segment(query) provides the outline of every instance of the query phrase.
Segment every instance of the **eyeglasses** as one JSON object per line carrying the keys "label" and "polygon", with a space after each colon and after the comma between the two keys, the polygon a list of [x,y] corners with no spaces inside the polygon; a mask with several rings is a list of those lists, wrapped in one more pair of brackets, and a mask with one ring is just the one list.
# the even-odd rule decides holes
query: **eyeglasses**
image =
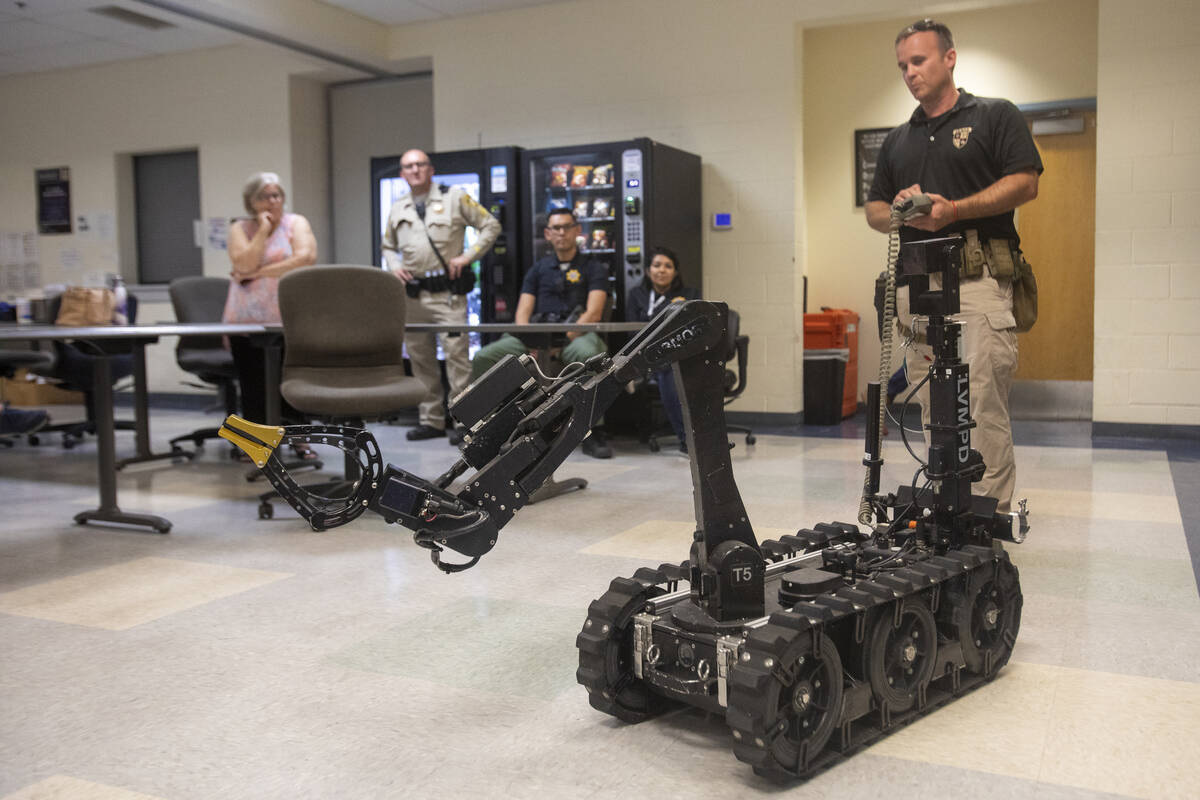
{"label": "eyeglasses", "polygon": [[430,161],[423,161],[421,162],[415,162],[407,164],[401,164],[401,170],[410,170],[421,169],[430,166]]}
{"label": "eyeglasses", "polygon": [[578,227],[578,223],[574,222],[573,223],[556,225],[547,225],[547,230],[559,233],[564,233]]}

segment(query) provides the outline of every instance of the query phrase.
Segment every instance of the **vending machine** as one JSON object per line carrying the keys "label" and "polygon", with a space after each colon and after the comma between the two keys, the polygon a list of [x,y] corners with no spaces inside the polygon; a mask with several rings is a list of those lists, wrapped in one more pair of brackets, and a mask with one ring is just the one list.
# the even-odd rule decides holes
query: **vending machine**
{"label": "vending machine", "polygon": [[[468,322],[510,322],[514,317],[522,272],[527,259],[523,245],[523,204],[518,201],[521,182],[519,176],[521,148],[511,146],[428,154],[435,171],[433,182],[462,188],[495,216],[501,224],[501,232],[491,250],[472,265],[476,275],[476,288],[468,297]],[[408,183],[400,176],[400,155],[371,158],[373,250],[374,264],[382,266],[381,237],[393,203],[409,191]],[[476,232],[468,227],[465,236],[465,248],[473,244]],[[479,345],[478,336],[472,334],[472,350]]]}
{"label": "vending machine", "polygon": [[580,249],[608,265],[614,320],[624,321],[627,292],[642,281],[651,248],[664,245],[678,254],[685,285],[702,287],[702,252],[701,157],[642,137],[634,140],[523,151],[521,158],[522,194],[526,208],[524,242],[529,258],[522,271],[538,259],[553,252],[543,233],[549,211],[559,208],[571,209],[581,224]]}

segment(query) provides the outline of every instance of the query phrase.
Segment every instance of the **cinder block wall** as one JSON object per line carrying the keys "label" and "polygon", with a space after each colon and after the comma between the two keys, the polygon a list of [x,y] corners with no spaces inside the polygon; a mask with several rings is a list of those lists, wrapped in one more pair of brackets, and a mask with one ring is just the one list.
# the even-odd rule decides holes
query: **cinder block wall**
{"label": "cinder block wall", "polygon": [[1101,0],[1099,24],[1094,421],[1170,425],[1200,425],[1200,4],[1190,0],[1143,1]]}

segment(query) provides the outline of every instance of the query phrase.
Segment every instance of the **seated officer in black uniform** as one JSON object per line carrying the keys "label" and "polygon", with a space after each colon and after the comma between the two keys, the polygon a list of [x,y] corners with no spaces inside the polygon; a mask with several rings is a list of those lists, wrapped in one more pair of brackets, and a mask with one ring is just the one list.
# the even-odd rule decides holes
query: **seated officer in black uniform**
{"label": "seated officer in black uniform", "polygon": [[[581,323],[600,322],[608,300],[608,273],[606,265],[579,252],[576,239],[580,226],[570,209],[550,211],[543,235],[554,249],[554,253],[537,261],[525,274],[515,316],[515,323],[576,321]],[[471,381],[475,380],[505,356],[527,354],[533,347],[512,334],[504,334],[501,338],[481,348],[472,360]],[[563,363],[582,362],[606,351],[605,343],[596,332],[567,332],[561,356]],[[597,458],[611,458],[611,451],[599,429],[584,441],[583,451]]]}

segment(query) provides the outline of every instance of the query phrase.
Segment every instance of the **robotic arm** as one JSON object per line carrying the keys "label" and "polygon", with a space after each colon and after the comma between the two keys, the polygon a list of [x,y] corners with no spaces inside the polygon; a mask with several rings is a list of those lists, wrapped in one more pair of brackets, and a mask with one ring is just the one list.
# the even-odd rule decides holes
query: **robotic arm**
{"label": "robotic arm", "polygon": [[[544,375],[530,356],[506,357],[454,400],[449,412],[467,432],[459,459],[448,471],[432,482],[389,464],[384,467],[375,438],[365,430],[333,426],[261,426],[230,415],[220,435],[247,452],[279,492],[317,530],[339,526],[370,510],[413,531],[415,543],[430,550],[433,562],[446,573],[471,567],[496,544],[500,531],[590,431],[627,382],[649,371],[672,365],[682,383],[696,500],[697,523],[705,534],[698,558],[701,565],[719,544],[731,539],[758,548],[734,480],[729,460],[721,390],[724,365],[717,350],[723,340],[727,308],[724,304],[693,300],[668,309],[640,331],[616,356],[598,356],[582,364],[570,364],[557,378]],[[315,495],[293,481],[276,452],[281,445],[301,442],[332,444],[358,459],[362,475],[349,497],[331,498]],[[448,548],[470,559],[464,563],[445,563],[440,556]]]}

